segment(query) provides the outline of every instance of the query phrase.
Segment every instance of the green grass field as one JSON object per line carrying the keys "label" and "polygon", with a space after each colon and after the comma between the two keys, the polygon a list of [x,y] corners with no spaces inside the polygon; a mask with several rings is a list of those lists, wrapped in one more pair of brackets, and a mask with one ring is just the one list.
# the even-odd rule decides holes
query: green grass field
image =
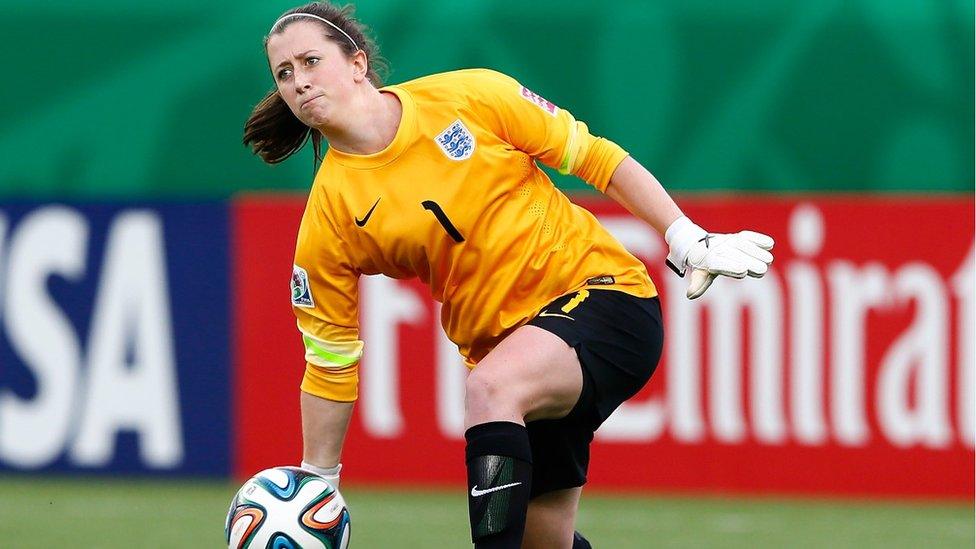
{"label": "green grass field", "polygon": [[[585,494],[577,524],[597,548],[704,547],[839,547],[972,548],[974,544],[974,512],[973,505],[888,503],[785,499],[654,496],[643,497]],[[179,481],[0,477],[0,548],[202,548],[223,546],[223,516],[236,487],[228,483]],[[462,491],[436,492],[361,489],[344,485],[343,493],[349,503],[353,524],[352,548],[359,549],[386,548],[439,548],[468,547],[465,497]]]}

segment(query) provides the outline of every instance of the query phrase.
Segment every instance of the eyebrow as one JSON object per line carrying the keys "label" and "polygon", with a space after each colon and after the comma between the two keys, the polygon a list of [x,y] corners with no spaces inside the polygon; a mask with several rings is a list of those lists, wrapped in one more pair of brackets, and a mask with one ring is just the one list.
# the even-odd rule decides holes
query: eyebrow
{"label": "eyebrow", "polygon": [[[315,49],[311,49],[304,52],[295,55],[295,57],[301,59],[305,58],[308,54],[316,51]],[[285,60],[278,64],[275,68],[276,69],[280,68],[283,65],[290,62],[291,61]]]}

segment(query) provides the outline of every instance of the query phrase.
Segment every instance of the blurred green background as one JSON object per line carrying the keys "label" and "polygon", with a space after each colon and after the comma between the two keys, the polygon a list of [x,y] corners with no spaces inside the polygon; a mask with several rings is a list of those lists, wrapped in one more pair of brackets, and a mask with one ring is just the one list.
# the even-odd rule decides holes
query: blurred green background
{"label": "blurred green background", "polygon": [[[870,0],[618,1],[364,0],[356,3],[359,17],[370,26],[392,68],[389,83],[456,68],[483,66],[505,71],[590,124],[591,130],[619,142],[673,190],[972,192],[974,181],[973,1]],[[3,0],[1,61],[8,71],[0,102],[0,199],[159,198],[221,198],[242,190],[302,190],[308,187],[313,169],[310,151],[277,167],[267,167],[240,145],[241,128],[252,107],[272,85],[260,41],[277,15],[297,3],[281,1],[173,1],[145,4],[105,0],[83,2]],[[578,179],[560,179],[564,188],[582,189]]]}

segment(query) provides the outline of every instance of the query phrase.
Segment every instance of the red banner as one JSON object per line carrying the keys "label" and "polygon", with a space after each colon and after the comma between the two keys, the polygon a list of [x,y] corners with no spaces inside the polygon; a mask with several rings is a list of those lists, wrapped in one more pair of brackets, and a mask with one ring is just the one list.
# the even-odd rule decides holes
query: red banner
{"label": "red banner", "polygon": [[[729,232],[748,227],[771,234],[777,240],[773,269],[763,280],[718,280],[702,299],[688,302],[683,296],[685,283],[664,267],[665,246],[658,234],[611,202],[585,202],[619,240],[646,263],[662,294],[666,332],[664,358],[647,388],[619,409],[602,427],[593,446],[589,487],[629,490],[679,490],[951,498],[974,497],[974,205],[971,197],[692,197],[681,202],[686,213],[710,231]],[[386,484],[462,483],[464,478],[462,428],[464,369],[456,350],[440,332],[436,306],[420,283],[365,276],[361,283],[361,328],[366,350],[361,368],[361,395],[343,453],[345,481]],[[303,370],[302,347],[287,298],[294,242],[304,203],[299,199],[252,195],[236,202],[236,472],[242,477],[268,466],[298,462],[301,452],[298,389]]]}

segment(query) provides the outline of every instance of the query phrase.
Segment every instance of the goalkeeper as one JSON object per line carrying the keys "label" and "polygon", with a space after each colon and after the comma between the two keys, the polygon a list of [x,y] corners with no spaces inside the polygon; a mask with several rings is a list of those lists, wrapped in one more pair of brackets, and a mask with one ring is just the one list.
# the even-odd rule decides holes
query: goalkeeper
{"label": "goalkeeper", "polygon": [[[771,261],[772,239],[759,233],[709,234],[685,216],[655,178],[615,143],[592,135],[584,123],[506,75],[479,68],[438,74],[382,88],[376,69],[381,63],[373,43],[348,10],[316,2],[288,11],[272,25],[264,45],[275,85],[245,123],[244,143],[269,164],[283,161],[311,140],[320,166],[313,182],[297,239],[291,296],[305,348],[306,367],[301,388],[303,466],[338,482],[342,445],[358,392],[358,365],[364,349],[358,331],[358,280],[361,275],[383,274],[396,278],[419,277],[442,305],[442,326],[469,366],[465,398],[467,489],[472,540],[477,548],[590,548],[574,526],[594,431],[621,403],[639,391],[651,377],[663,348],[663,328],[657,291],[642,263],[623,248],[589,212],[571,203],[550,181],[536,162],[579,176],[664,235],[669,246],[668,265],[690,280],[688,298],[700,297],[716,276],[762,277]],[[330,145],[321,158],[322,139]]]}

